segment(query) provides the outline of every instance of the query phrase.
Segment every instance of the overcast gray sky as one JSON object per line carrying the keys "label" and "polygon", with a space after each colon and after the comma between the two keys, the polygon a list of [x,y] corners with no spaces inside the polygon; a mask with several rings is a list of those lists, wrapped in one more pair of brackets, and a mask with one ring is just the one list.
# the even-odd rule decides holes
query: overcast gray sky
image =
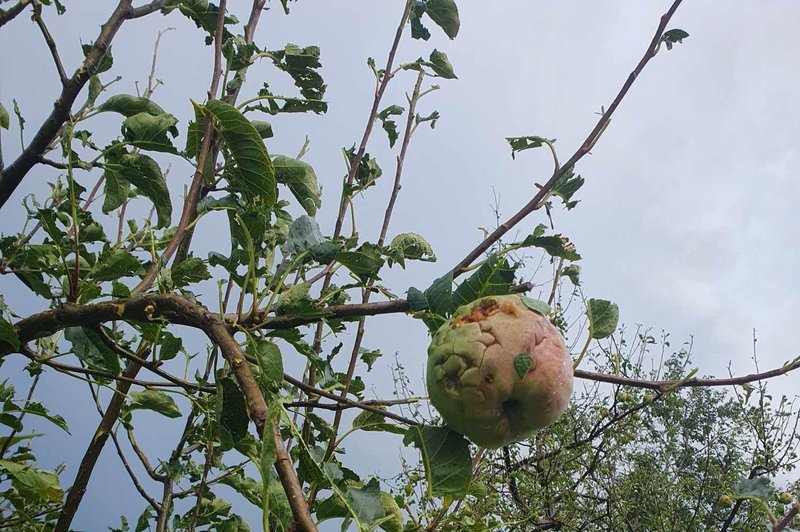
{"label": "overcast gray sky", "polygon": [[[554,212],[556,229],[572,238],[582,256],[584,294],[618,302],[622,322],[666,329],[676,345],[693,335],[695,360],[701,374],[726,375],[728,361],[739,375],[752,371],[752,329],[757,329],[761,368],[774,367],[797,355],[797,312],[800,296],[795,279],[800,266],[797,242],[799,191],[796,173],[800,132],[799,3],[789,0],[707,2],[686,0],[671,23],[691,36],[671,51],[662,50],[639,78],[595,148],[575,169],[586,179],[576,210]],[[440,261],[387,272],[383,281],[399,295],[412,285],[423,287],[450,268],[483,237],[478,228],[492,226],[495,193],[503,219],[517,211],[550,174],[553,164],[546,150],[527,151],[512,161],[505,136],[538,135],[553,138],[564,161],[581,143],[643,53],[668,2],[625,0],[599,2],[518,0],[487,3],[460,0],[461,33],[451,42],[434,26],[430,42],[403,40],[397,59],[410,62],[435,47],[447,52],[458,76],[421,101],[419,113],[441,112],[435,131],[420,128],[411,145],[391,234],[412,231],[426,235]],[[267,142],[271,153],[296,154],[308,134],[312,148],[304,159],[314,167],[325,189],[319,223],[330,232],[344,171],[340,149],[358,142],[370,106],[373,78],[364,61],[370,55],[382,66],[404,2],[299,0],[287,18],[277,6],[265,14],[256,41],[273,50],[288,42],[320,45],[330,109],[326,117],[290,115],[270,118],[277,136]],[[112,91],[135,93],[134,81],[145,82],[156,32],[169,26],[177,28],[163,37],[157,72],[164,83],[153,99],[178,117],[184,129],[192,110],[188,98],[203,101],[210,77],[212,51],[192,24],[177,14],[166,17],[157,14],[125,24],[114,44],[115,73],[125,76]],[[27,121],[26,140],[44,119],[58,91],[47,48],[29,17],[20,17],[0,30],[0,99],[9,111],[15,97]],[[389,361],[396,351],[421,393],[427,336],[421,324],[404,317],[374,318],[364,346],[382,349],[385,355],[368,382],[376,396],[386,397]],[[47,467],[67,460],[66,486],[98,419],[85,398],[85,385],[48,377],[42,400],[68,418],[74,435],[39,447]],[[100,460],[104,475],[94,478],[75,526],[91,529],[112,523],[123,511],[134,519],[143,506],[108,447]],[[70,74],[81,59],[79,41],[90,42],[112,9],[111,2],[70,1],[66,16],[47,18]],[[361,234],[374,240],[390,186],[394,162],[382,132],[376,131],[369,149],[383,165],[384,181],[356,206]],[[372,436],[356,440],[345,463],[361,471],[394,472],[399,438]],[[23,218],[22,195],[46,191],[43,183],[56,177],[51,168],[36,167],[2,212],[0,233],[18,232]],[[217,248],[228,225],[222,217],[201,222],[195,251],[200,257]],[[0,289],[14,309],[23,314],[39,308],[10,278],[2,278]],[[141,437],[146,448],[157,450],[166,433],[172,440],[178,425],[148,418],[154,429]],[[264,82],[291,90],[276,79],[280,75],[266,63],[251,69],[245,95]],[[414,80],[412,72],[395,79],[385,104],[402,103]],[[9,163],[20,150],[12,114],[12,131],[3,133],[4,158]],[[99,138],[111,139],[118,133],[118,123],[97,123]],[[0,376],[13,378],[23,365],[15,359],[2,365]],[[524,236],[545,218],[539,212],[517,228]],[[785,376],[772,384],[776,393],[796,393]],[[174,167],[170,181],[188,183],[187,168]],[[229,2],[244,20],[248,2]],[[179,201],[182,187],[175,187],[172,200]]]}

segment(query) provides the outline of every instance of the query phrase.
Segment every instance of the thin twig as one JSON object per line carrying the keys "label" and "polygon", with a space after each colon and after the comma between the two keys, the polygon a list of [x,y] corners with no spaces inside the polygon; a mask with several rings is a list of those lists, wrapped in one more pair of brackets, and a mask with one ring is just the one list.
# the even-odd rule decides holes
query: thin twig
{"label": "thin twig", "polygon": [[[421,88],[425,73],[421,70],[418,74],[409,104],[408,114],[399,155],[397,157],[394,185],[384,215],[383,221],[377,243],[379,247],[384,245],[395,203],[401,189],[401,178],[408,147],[412,135],[416,106],[420,97]],[[342,383],[341,398],[345,398],[349,392],[351,382],[354,375],[365,331],[366,318],[362,317],[359,321],[355,338],[346,374]],[[328,443],[326,457],[332,456],[338,436],[338,430],[341,422],[343,410],[336,410],[332,426],[332,433]],[[362,292],[362,304],[368,304],[372,292],[371,288],[374,284],[374,279],[370,279]]]}
{"label": "thin twig", "polygon": [[[152,508],[158,512],[160,508],[158,504],[144,489],[135,473],[128,462],[118,438],[117,431],[115,428],[110,435],[118,456],[136,489],[145,500]],[[99,401],[99,397],[94,387],[89,382],[89,388],[97,410],[102,419],[104,413],[102,407]]]}
{"label": "thin twig", "polygon": [[39,28],[47,45],[53,59],[61,84],[64,85],[68,82],[68,78],[63,66],[56,44],[41,16],[41,5],[38,1],[34,0],[33,6],[33,19]]}
{"label": "thin twig", "polygon": [[[37,373],[33,379],[28,391],[25,402],[16,421],[16,425],[22,427],[22,422],[26,414],[27,409],[32,399],[34,392],[39,381],[40,374]],[[9,448],[12,444],[14,438],[18,432],[17,428],[13,428],[10,434],[5,437],[4,445],[0,449],[0,458],[1,460]]]}
{"label": "thin twig", "polygon": [[591,150],[610,121],[612,116],[635,81],[649,61],[656,55],[664,32],[668,23],[683,0],[675,0],[669,9],[662,17],[654,35],[644,55],[629,76],[608,109],[603,113],[595,126],[578,149],[574,153],[567,162],[559,167],[531,200],[515,214],[505,222],[501,224],[487,237],[461,260],[451,271],[454,278],[464,273],[470,265],[514,226],[534,211],[540,208],[542,201],[566,172],[572,169],[579,160]]}

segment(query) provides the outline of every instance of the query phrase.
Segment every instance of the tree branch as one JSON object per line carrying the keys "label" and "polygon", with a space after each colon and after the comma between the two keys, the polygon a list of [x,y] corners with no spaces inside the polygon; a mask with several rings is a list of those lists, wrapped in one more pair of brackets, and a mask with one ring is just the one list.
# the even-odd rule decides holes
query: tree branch
{"label": "tree branch", "polygon": [[55,42],[41,16],[41,4],[34,2],[34,12],[33,19],[39,28],[49,49],[57,70],[58,75],[61,82],[62,86],[66,84],[68,79]]}
{"label": "tree branch", "polygon": [[662,17],[654,35],[644,55],[630,74],[615,98],[584,141],[567,162],[554,172],[551,177],[530,201],[508,220],[501,224],[485,239],[462,259],[452,270],[453,278],[457,277],[465,272],[470,265],[514,226],[534,211],[540,209],[542,201],[567,171],[571,170],[578,161],[592,149],[602,133],[608,125],[613,114],[635,81],[649,61],[657,54],[666,26],[683,0],[675,0],[669,9]]}
{"label": "tree branch", "polygon": [[714,387],[739,385],[768,379],[783,375],[800,368],[800,356],[780,367],[760,373],[754,373],[738,377],[720,378],[693,378],[685,380],[678,379],[672,380],[650,380],[635,379],[617,375],[599,373],[577,369],[574,373],[575,377],[595,381],[629,386],[639,388],[645,388],[655,390],[664,393],[673,389],[688,387]]}
{"label": "tree branch", "polygon": [[14,5],[6,10],[0,10],[0,27],[1,27],[12,20],[17,16],[24,10],[26,6],[30,4],[30,0],[20,0]]}
{"label": "tree branch", "polygon": [[120,0],[113,12],[102,26],[99,35],[89,49],[85,59],[72,77],[66,80],[49,116],[39,128],[30,143],[14,161],[0,173],[0,210],[2,208],[30,170],[46,152],[49,146],[59,133],[63,125],[70,117],[71,108],[80,92],[96,71],[100,62],[108,51],[112,41],[125,20],[146,15],[161,8],[166,3],[160,0],[135,9],[131,7],[131,0]]}

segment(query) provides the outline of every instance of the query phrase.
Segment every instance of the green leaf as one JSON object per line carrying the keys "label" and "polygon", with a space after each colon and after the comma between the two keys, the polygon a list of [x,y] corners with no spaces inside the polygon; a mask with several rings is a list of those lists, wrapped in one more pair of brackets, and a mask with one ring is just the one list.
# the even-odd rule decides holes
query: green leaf
{"label": "green leaf", "polygon": [[[126,153],[122,150],[114,150],[106,154],[105,172],[107,191],[109,186],[109,180],[124,181],[131,183],[145,196],[152,201],[155,207],[158,220],[157,227],[161,228],[170,225],[172,212],[172,206],[166,181],[158,164],[149,156],[137,153]],[[104,212],[108,212],[119,205],[103,205]]]}
{"label": "green leaf", "polygon": [[69,434],[70,434],[66,420],[62,416],[51,414],[45,406],[38,402],[31,401],[26,403],[24,407],[21,411],[27,414],[38,416],[49,421]]}
{"label": "green leaf", "polygon": [[107,250],[100,254],[97,261],[91,271],[90,276],[96,281],[100,282],[113,280],[138,274],[143,272],[141,261],[128,251],[123,249],[113,249]]}
{"label": "green leaf", "polygon": [[210,100],[203,106],[213,116],[224,142],[229,150],[236,167],[227,173],[229,183],[232,189],[240,193],[249,201],[257,198],[271,208],[275,205],[277,199],[276,180],[275,172],[269,154],[259,133],[249,120],[230,104],[219,100]]}
{"label": "green leaf", "polygon": [[424,293],[429,309],[436,314],[447,317],[455,310],[454,297],[452,290],[453,277],[451,271],[447,274],[435,280],[431,285]]}
{"label": "green leaf", "polygon": [[287,240],[282,249],[285,254],[289,255],[301,253],[324,241],[320,228],[315,219],[306,215],[302,215],[293,221],[289,228]]}
{"label": "green leaf", "polygon": [[524,379],[533,363],[530,353],[522,352],[515,356],[513,363],[514,368],[517,374],[522,381]]}
{"label": "green leaf", "polygon": [[[376,184],[377,179],[381,177],[382,171],[376,160],[372,158],[368,153],[364,153],[360,161],[355,174],[355,183],[352,188],[345,190],[349,195],[353,195],[370,187]],[[351,168],[356,155],[354,146],[344,152],[348,162],[348,167]]]}
{"label": "green leaf", "polygon": [[428,40],[431,35],[429,31],[421,22],[421,18],[426,10],[426,3],[421,1],[416,1],[410,17],[411,34],[413,39],[417,39]]}
{"label": "green leaf", "polygon": [[20,346],[19,338],[16,330],[13,324],[0,317],[0,342],[4,342],[10,346],[15,351],[19,350]]}
{"label": "green leaf", "polygon": [[739,496],[752,497],[756,497],[764,500],[768,500],[770,496],[774,493],[775,489],[769,479],[764,477],[756,477],[758,478],[747,479],[743,479],[738,482],[733,489],[733,493]]}
{"label": "green leaf", "polygon": [[[572,196],[582,187],[585,181],[580,175],[575,175],[571,167],[564,172],[561,177],[555,184],[548,194],[560,197],[567,210],[570,210],[576,206],[579,201],[571,201]],[[542,187],[539,183],[535,183],[538,188]]]}
{"label": "green leaf", "polygon": [[395,121],[390,119],[391,116],[402,115],[404,111],[404,108],[398,105],[391,105],[386,108],[379,113],[378,112],[377,118],[381,120],[383,129],[387,134],[389,141],[390,147],[393,147],[398,137],[397,125]]}
{"label": "green leaf", "polygon": [[218,380],[217,385],[220,391],[219,414],[220,426],[223,435],[222,442],[222,446],[223,450],[228,450],[247,435],[249,423],[246,401],[238,385],[234,379],[230,377],[225,377]]}
{"label": "green leaf", "polygon": [[364,526],[366,526],[384,517],[385,513],[384,507],[381,500],[381,494],[379,482],[376,478],[372,478],[364,487],[348,486],[346,493],[346,498],[349,506],[352,510],[356,519]]}
{"label": "green leaf", "polygon": [[410,287],[407,292],[407,301],[409,305],[411,311],[417,312],[418,311],[423,311],[428,309],[428,303],[426,298],[423,292],[418,289],[414,287]]}
{"label": "green leaf", "polygon": [[272,161],[277,182],[287,186],[309,216],[314,216],[321,205],[321,191],[319,187],[317,177],[312,167],[306,163],[283,155],[277,155]]}
{"label": "green leaf", "polygon": [[262,505],[262,494],[263,486],[261,482],[246,476],[241,470],[234,474],[223,476],[219,482],[232,488],[242,495],[247,501],[260,508]]}
{"label": "green leaf", "polygon": [[689,34],[683,30],[679,29],[672,29],[665,32],[662,36],[662,41],[665,42],[667,49],[670,51],[675,43],[682,43],[683,39],[687,38]]}
{"label": "green leaf", "polygon": [[454,39],[457,35],[460,27],[460,23],[458,9],[454,0],[428,0],[426,4],[426,13],[445,33],[450,39]]}
{"label": "green leaf", "polygon": [[8,112],[0,102],[0,128],[8,130],[10,126],[10,116]]}
{"label": "green leaf", "polygon": [[[365,410],[360,413],[353,419],[352,428],[367,431],[371,431],[388,432],[396,434],[405,434],[407,429],[390,422],[383,416],[375,412]],[[381,406],[381,410],[385,409]]]}
{"label": "green leaf", "polygon": [[120,282],[116,281],[112,281],[112,290],[111,294],[113,298],[128,298],[131,296],[131,292],[129,288],[124,284]]}
{"label": "green leaf", "polygon": [[277,391],[283,384],[284,373],[282,355],[279,347],[276,343],[260,340],[256,340],[248,345],[247,351],[256,358],[260,371],[259,380],[261,385],[268,390]]}
{"label": "green leaf", "polygon": [[[119,374],[120,370],[120,365],[118,355],[108,347],[101,338],[100,334],[94,330],[87,327],[75,326],[77,327],[69,327],[64,330],[64,336],[68,341],[72,343],[72,349],[75,354],[85,365],[91,369],[106,372],[111,376],[115,376]],[[102,382],[109,382],[108,378],[93,377]]]}
{"label": "green leaf", "polygon": [[367,366],[367,372],[371,371],[372,367],[376,360],[382,356],[381,350],[369,350],[363,347],[359,349],[359,354],[360,358]]}
{"label": "green leaf", "polygon": [[172,143],[169,137],[175,137],[179,134],[176,125],[178,121],[176,117],[168,113],[157,115],[152,115],[146,112],[141,112],[126,118],[122,125],[122,135],[129,142],[140,149],[177,154],[177,150]]}
{"label": "green leaf", "polygon": [[472,462],[468,443],[464,436],[447,427],[427,426],[415,426],[409,428],[403,441],[405,445],[413,444],[420,450],[425,470],[428,487],[428,496],[440,496],[449,495],[455,498],[462,498],[467,492],[472,474]]}
{"label": "green leaf", "polygon": [[138,392],[129,393],[130,401],[129,410],[151,410],[170,418],[177,418],[182,416],[181,412],[174,400],[170,396],[163,392],[156,390],[146,390]]}
{"label": "green leaf", "polygon": [[25,498],[43,502],[61,502],[63,496],[63,492],[60,486],[58,476],[54,473],[37,469],[9,460],[0,460],[0,469],[4,470],[9,477],[11,477],[12,484]]}
{"label": "green leaf", "polygon": [[[105,173],[104,192],[104,201],[102,207],[103,213],[108,213],[122,206],[126,199],[131,198],[131,186],[129,181],[125,179],[118,173],[111,169]],[[105,162],[108,164],[108,157]]]}
{"label": "green leaf", "polygon": [[391,261],[397,262],[401,267],[405,268],[405,259],[432,262],[437,260],[431,246],[421,235],[414,233],[401,233],[394,237],[387,248],[387,254],[391,265]]}
{"label": "green leaf", "polygon": [[309,253],[312,259],[322,264],[326,264],[333,260],[342,247],[340,243],[329,241],[324,241],[309,247]]}
{"label": "green leaf", "polygon": [[548,304],[539,300],[533,299],[523,295],[518,296],[526,306],[530,309],[546,317],[552,310]]}
{"label": "green leaf", "polygon": [[579,278],[580,272],[580,266],[575,264],[571,264],[563,268],[561,274],[569,278],[572,283],[577,287],[580,286],[580,282]]}
{"label": "green leaf", "polygon": [[275,305],[275,311],[276,315],[284,315],[288,314],[297,315],[321,315],[320,311],[314,306],[313,301],[310,295],[310,286],[304,283],[300,283],[289,287],[280,293]]}
{"label": "green leaf", "polygon": [[142,512],[137,520],[137,523],[135,528],[135,532],[145,532],[150,530],[150,522],[155,520],[156,515],[151,506],[147,506],[143,512]]}
{"label": "green leaf", "polygon": [[514,159],[517,152],[523,151],[529,149],[538,148],[544,146],[546,142],[554,143],[557,139],[548,139],[538,136],[523,136],[521,137],[507,137],[506,140],[509,144],[511,148],[512,159]]}
{"label": "green leaf", "polygon": [[269,122],[258,120],[251,120],[251,123],[254,127],[262,139],[270,138],[274,136],[271,124]]}
{"label": "green leaf", "polygon": [[173,359],[182,348],[183,346],[182,339],[173,335],[172,333],[162,330],[161,333],[161,337],[159,343],[158,361],[164,361]]}
{"label": "green leaf", "polygon": [[559,234],[547,236],[537,236],[534,234],[527,237],[519,244],[522,246],[531,246],[540,248],[553,257],[561,258],[572,261],[580,260],[581,256],[577,252],[573,243],[566,237]]}
{"label": "green leaf", "polygon": [[86,103],[86,107],[93,107],[95,104],[97,98],[101,93],[103,89],[103,85],[98,75],[93,75],[90,79],[88,85],[88,91]]}
{"label": "green leaf", "polygon": [[619,310],[617,305],[607,300],[595,299],[589,299],[587,306],[587,314],[589,321],[589,329],[591,338],[596,339],[600,339],[605,338],[613,334],[616,329],[619,318]]}
{"label": "green leaf", "polygon": [[309,110],[319,114],[327,111],[327,103],[323,101],[327,86],[317,70],[321,67],[320,58],[320,47],[314,46],[300,47],[290,43],[285,46],[283,50],[274,50],[269,52],[275,66],[290,75],[303,97],[313,101],[287,100],[280,112],[304,112]]}
{"label": "green leaf", "polygon": [[146,113],[154,116],[167,114],[165,110],[150,100],[143,97],[125,94],[118,94],[111,97],[102,104],[97,107],[97,112],[115,112],[121,114],[127,118],[140,113]]}
{"label": "green leaf", "polygon": [[365,243],[354,251],[341,251],[337,253],[335,257],[337,261],[346,267],[353,273],[363,279],[370,278],[375,278],[382,267],[384,263],[380,248],[370,243]]}
{"label": "green leaf", "polygon": [[446,53],[434,49],[430,56],[428,64],[437,76],[447,79],[457,79],[452,66],[446,54]]}
{"label": "green leaf", "polygon": [[514,281],[516,266],[510,266],[507,260],[496,255],[490,255],[482,266],[456,289],[453,295],[453,306],[457,307],[490,295],[505,295],[510,293],[510,289]]}
{"label": "green leaf", "polygon": [[197,257],[189,257],[172,268],[171,275],[173,283],[175,287],[182,287],[205,280],[210,279],[211,275],[208,270],[206,263],[201,259]]}
{"label": "green leaf", "polygon": [[0,447],[4,448],[9,449],[14,445],[18,444],[18,443],[32,439],[32,438],[44,436],[44,434],[34,433],[27,434],[19,434],[11,437],[7,436],[0,436]]}

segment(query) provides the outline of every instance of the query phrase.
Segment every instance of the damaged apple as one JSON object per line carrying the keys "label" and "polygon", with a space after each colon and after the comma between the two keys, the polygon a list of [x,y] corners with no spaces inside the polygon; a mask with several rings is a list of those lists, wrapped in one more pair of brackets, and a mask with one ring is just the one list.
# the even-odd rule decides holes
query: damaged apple
{"label": "damaged apple", "polygon": [[524,296],[507,295],[485,297],[458,308],[451,319],[441,326],[434,335],[428,351],[427,386],[431,402],[448,425],[482,447],[495,448],[528,438],[536,430],[552,424],[567,408],[572,390],[573,369],[571,359],[561,334],[545,317],[527,305]]}

